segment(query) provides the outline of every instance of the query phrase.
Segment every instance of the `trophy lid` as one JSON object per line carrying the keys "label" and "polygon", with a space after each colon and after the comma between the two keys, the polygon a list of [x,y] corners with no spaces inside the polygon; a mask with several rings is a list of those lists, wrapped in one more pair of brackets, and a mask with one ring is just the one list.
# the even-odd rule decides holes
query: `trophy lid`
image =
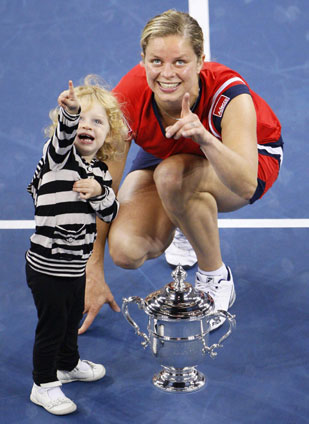
{"label": "trophy lid", "polygon": [[169,283],[162,288],[148,295],[145,299],[145,306],[144,310],[147,314],[163,320],[174,319],[180,319],[199,320],[205,316],[213,312],[214,308],[214,301],[210,295],[201,291],[196,291],[191,284],[185,281],[187,274],[185,271],[179,264],[171,274],[174,281]]}

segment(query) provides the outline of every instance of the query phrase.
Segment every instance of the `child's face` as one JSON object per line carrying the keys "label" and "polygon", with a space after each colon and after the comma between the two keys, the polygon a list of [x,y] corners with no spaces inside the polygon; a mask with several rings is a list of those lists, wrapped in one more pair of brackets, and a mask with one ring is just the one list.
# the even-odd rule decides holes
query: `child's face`
{"label": "child's face", "polygon": [[104,144],[107,134],[109,133],[110,127],[105,109],[99,102],[94,100],[89,104],[82,99],[80,100],[81,108],[81,114],[76,137],[74,143],[78,151],[87,161],[91,161],[95,156],[98,151]]}

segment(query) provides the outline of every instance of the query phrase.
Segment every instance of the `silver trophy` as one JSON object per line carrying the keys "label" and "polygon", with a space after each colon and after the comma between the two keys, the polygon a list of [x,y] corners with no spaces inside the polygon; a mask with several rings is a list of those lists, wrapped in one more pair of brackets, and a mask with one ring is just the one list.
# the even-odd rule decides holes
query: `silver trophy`
{"label": "silver trophy", "polygon": [[[149,344],[155,358],[159,361],[162,368],[153,378],[153,384],[160,389],[169,392],[190,392],[201,389],[205,383],[205,375],[195,368],[202,362],[207,354],[213,359],[217,354],[216,349],[222,347],[222,343],[231,333],[235,325],[235,316],[226,311],[220,311],[214,312],[214,301],[211,296],[201,291],[196,291],[185,279],[187,274],[180,265],[171,273],[174,280],[159,290],[148,295],[145,299],[135,296],[123,299],[122,312],[127,321],[135,330],[136,334],[143,338],[142,345],[145,349]],[[208,346],[208,336],[211,328],[210,321],[222,318],[227,319],[229,327],[226,333],[219,339],[218,343]],[[144,333],[130,315],[128,307],[132,303],[136,303],[148,316],[148,335]]]}

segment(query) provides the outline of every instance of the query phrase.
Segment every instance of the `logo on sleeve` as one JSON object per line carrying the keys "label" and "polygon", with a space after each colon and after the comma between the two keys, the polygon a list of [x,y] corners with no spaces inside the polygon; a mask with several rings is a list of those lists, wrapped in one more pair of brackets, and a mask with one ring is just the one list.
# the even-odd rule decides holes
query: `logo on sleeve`
{"label": "logo on sleeve", "polygon": [[223,114],[224,110],[226,106],[230,100],[230,98],[224,95],[221,95],[218,99],[215,105],[213,115],[214,115],[221,118]]}

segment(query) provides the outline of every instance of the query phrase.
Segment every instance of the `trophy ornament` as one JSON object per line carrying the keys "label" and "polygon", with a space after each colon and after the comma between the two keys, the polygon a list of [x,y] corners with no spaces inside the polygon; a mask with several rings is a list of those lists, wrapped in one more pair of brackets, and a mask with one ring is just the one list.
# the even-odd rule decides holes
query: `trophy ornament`
{"label": "trophy ornament", "polygon": [[[149,345],[153,355],[161,365],[161,371],[154,376],[152,381],[156,387],[167,392],[191,392],[201,389],[205,384],[205,375],[195,368],[204,361],[206,354],[215,359],[217,353],[216,349],[223,347],[222,342],[229,337],[235,326],[235,316],[226,311],[221,310],[215,312],[214,300],[210,295],[201,291],[196,291],[186,280],[187,273],[179,264],[172,273],[173,281],[167,284],[162,288],[149,294],[145,299],[135,296],[123,299],[122,312],[127,321],[134,329],[136,334],[144,340],[140,343],[145,348]],[[208,347],[208,341],[210,329],[210,320],[215,320],[223,317],[227,319],[229,327],[226,333],[217,342]],[[135,303],[148,317],[147,334],[140,330],[139,326],[132,318],[129,312],[130,303]]]}

